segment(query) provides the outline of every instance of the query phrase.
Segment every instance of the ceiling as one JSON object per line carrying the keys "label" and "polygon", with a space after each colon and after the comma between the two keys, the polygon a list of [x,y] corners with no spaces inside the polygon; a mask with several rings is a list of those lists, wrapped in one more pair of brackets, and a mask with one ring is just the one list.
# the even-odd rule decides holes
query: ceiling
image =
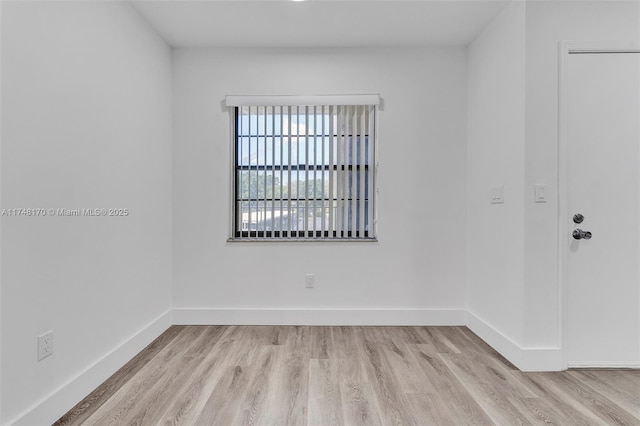
{"label": "ceiling", "polygon": [[385,1],[355,0],[260,1],[222,0],[133,0],[132,4],[172,47],[387,47],[410,46],[453,46],[468,45],[485,26],[508,4],[510,0],[476,0],[472,1],[452,0],[389,0]]}

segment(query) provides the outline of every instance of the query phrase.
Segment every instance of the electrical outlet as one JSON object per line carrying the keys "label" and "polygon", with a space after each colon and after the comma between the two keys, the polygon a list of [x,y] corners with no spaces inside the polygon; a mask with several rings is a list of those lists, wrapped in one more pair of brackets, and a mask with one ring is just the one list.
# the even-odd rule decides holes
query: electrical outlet
{"label": "electrical outlet", "polygon": [[314,288],[315,284],[315,279],[314,274],[306,274],[305,278],[306,288]]}
{"label": "electrical outlet", "polygon": [[39,336],[37,340],[38,344],[38,361],[39,361],[53,354],[53,330],[43,334]]}

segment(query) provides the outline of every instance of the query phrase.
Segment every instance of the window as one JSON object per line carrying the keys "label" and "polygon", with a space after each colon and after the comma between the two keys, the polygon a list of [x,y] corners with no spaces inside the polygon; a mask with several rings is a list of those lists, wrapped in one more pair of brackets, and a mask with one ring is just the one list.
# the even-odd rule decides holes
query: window
{"label": "window", "polygon": [[227,104],[234,107],[235,130],[234,139],[234,214],[232,239],[271,240],[293,239],[314,240],[375,240],[375,121],[378,95],[355,96],[360,103],[344,97],[314,97],[313,102],[297,97],[275,97],[277,102],[264,102],[263,97],[227,97]]}

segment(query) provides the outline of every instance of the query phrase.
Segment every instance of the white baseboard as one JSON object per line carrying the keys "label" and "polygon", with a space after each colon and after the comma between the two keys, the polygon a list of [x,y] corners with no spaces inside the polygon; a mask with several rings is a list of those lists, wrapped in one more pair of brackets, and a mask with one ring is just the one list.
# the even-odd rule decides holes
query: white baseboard
{"label": "white baseboard", "polygon": [[168,328],[172,325],[172,311],[169,310],[154,320],[134,335],[73,378],[46,397],[24,412],[8,424],[17,426],[24,425],[39,425],[52,424],[125,364]]}
{"label": "white baseboard", "polygon": [[466,313],[465,309],[320,309],[316,308],[308,309],[259,309],[241,308],[237,309],[217,308],[206,309],[196,308],[178,308],[173,310],[173,318],[174,324],[181,325],[327,325],[345,325],[349,326],[362,325],[380,326],[405,325],[465,325]]}
{"label": "white baseboard", "polygon": [[522,361],[522,351],[520,346],[508,337],[504,335],[486,322],[470,311],[467,311],[467,315],[466,326],[477,335],[485,342],[493,348],[514,365],[521,369]]}
{"label": "white baseboard", "polygon": [[541,348],[537,347],[529,348],[521,346],[497,330],[488,323],[470,311],[467,311],[467,315],[466,326],[483,340],[509,361],[522,371],[561,371],[565,369],[563,365],[561,349],[557,347]]}
{"label": "white baseboard", "polygon": [[523,371],[530,372],[538,372],[561,371],[566,370],[566,366],[563,360],[563,354],[561,348],[557,347],[526,347],[522,349],[522,367],[518,367]]}
{"label": "white baseboard", "polygon": [[568,368],[609,368],[632,369],[640,369],[640,364],[632,362],[607,362],[605,363],[601,362],[573,362],[568,364]]}

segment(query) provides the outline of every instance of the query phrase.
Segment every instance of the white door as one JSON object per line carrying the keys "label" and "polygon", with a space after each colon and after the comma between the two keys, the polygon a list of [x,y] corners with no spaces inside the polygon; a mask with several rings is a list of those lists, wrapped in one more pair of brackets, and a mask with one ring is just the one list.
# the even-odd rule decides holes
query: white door
{"label": "white door", "polygon": [[[565,235],[570,241],[567,261],[566,314],[566,355],[569,367],[590,366],[640,366],[640,144],[640,53],[573,53],[569,55],[567,69],[568,108],[567,113],[567,192],[569,217],[560,218],[570,224],[570,234],[579,230],[591,232],[592,239],[576,239],[571,235]],[[575,224],[572,217],[576,213],[584,216],[582,223]]]}

